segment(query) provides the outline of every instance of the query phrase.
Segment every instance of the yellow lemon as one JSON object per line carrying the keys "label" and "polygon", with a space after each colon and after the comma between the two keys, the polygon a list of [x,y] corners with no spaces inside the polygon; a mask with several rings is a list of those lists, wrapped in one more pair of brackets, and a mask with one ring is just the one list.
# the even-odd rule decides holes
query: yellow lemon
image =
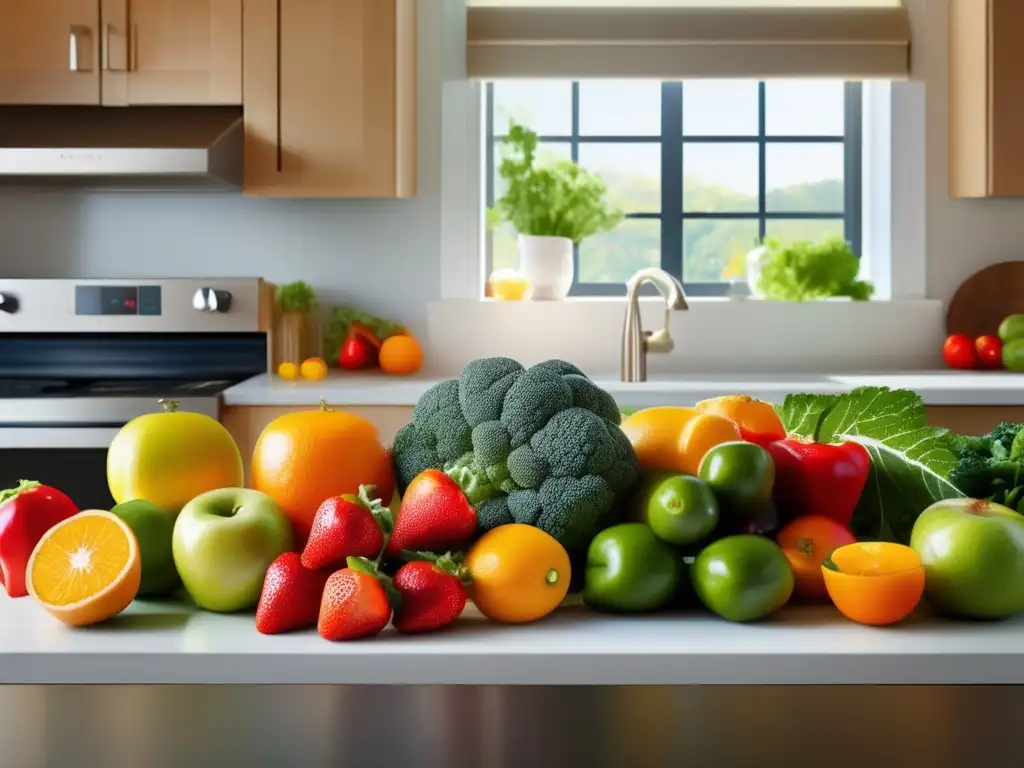
{"label": "yellow lemon", "polygon": [[29,594],[49,613],[59,620],[71,626],[85,626],[108,619],[124,610],[136,596],[141,582],[141,561],[137,539],[127,524],[111,513],[97,510],[86,510],[64,520],[46,532],[34,548],[26,569],[26,583]]}
{"label": "yellow lemon", "polygon": [[320,358],[310,358],[302,362],[300,369],[301,374],[304,379],[313,381],[325,379],[328,374],[328,369],[326,363]]}
{"label": "yellow lemon", "polygon": [[138,417],[124,426],[110,444],[107,456],[107,477],[111,495],[117,504],[136,499],[144,499],[175,514],[194,497],[211,490],[242,486],[244,482],[243,462],[238,448],[229,432],[213,418],[203,414],[177,411],[178,402],[162,400],[163,411]]}
{"label": "yellow lemon", "polygon": [[277,372],[279,377],[288,381],[293,381],[299,378],[300,372],[299,365],[293,362],[282,362],[278,367]]}

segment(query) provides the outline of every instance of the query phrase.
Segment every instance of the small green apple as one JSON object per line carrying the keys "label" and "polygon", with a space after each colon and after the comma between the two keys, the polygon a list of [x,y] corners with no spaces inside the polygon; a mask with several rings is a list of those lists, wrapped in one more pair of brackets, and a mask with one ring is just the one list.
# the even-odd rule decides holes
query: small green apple
{"label": "small green apple", "polygon": [[926,593],[930,602],[941,611],[954,615],[979,619],[1000,619],[1024,611],[1024,516],[1002,505],[974,499],[951,499],[934,503],[921,513],[913,528],[910,543],[921,559],[926,572]]}
{"label": "small green apple", "polygon": [[142,572],[141,582],[138,597],[164,597],[182,585],[173,560],[172,539],[176,519],[173,513],[146,500],[136,499],[115,506],[111,511],[129,526],[138,540]]}
{"label": "small green apple", "polygon": [[259,491],[239,488],[228,488],[202,493],[184,506],[175,522],[172,545],[174,562],[187,591],[198,606],[209,611],[230,612],[251,609],[258,603],[267,569],[276,558],[293,547],[293,534],[288,518],[271,497]]}

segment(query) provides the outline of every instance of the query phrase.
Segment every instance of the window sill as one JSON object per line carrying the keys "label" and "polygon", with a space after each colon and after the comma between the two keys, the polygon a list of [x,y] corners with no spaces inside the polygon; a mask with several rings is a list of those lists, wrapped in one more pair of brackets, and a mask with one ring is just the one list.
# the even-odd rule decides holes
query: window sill
{"label": "window sill", "polygon": [[[930,369],[940,366],[944,324],[944,306],[937,300],[820,301],[800,304],[749,299],[739,301],[715,297],[691,298],[689,311],[671,313],[671,330],[676,350],[668,355],[650,355],[648,362],[651,375],[703,372],[831,373]],[[435,362],[440,370],[456,370],[475,358],[496,355],[510,356],[528,365],[553,357],[569,360],[593,376],[618,372],[625,299],[618,297],[579,297],[560,302],[506,302],[491,300],[454,299],[431,303],[428,310],[428,333]],[[641,316],[645,329],[656,330],[664,320],[662,301],[654,296],[641,298]]]}

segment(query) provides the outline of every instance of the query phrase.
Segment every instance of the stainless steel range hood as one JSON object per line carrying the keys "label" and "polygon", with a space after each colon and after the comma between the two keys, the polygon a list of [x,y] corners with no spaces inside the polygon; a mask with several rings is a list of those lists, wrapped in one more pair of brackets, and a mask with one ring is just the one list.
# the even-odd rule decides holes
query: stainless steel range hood
{"label": "stainless steel range hood", "polygon": [[0,108],[0,183],[80,185],[94,187],[135,188],[229,188],[242,186],[244,140],[241,108],[235,107],[53,107],[13,106]]}

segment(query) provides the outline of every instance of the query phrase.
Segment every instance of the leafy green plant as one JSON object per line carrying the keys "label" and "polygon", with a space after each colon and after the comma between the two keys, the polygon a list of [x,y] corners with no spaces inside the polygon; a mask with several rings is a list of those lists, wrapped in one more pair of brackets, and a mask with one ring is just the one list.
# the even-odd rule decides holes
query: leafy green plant
{"label": "leafy green plant", "polygon": [[589,237],[614,229],[623,218],[623,213],[606,202],[607,187],[601,178],[570,160],[562,159],[539,163],[537,156],[538,137],[534,131],[513,121],[504,144],[504,155],[498,167],[498,174],[507,186],[507,190],[488,212],[487,220],[490,227],[508,221],[520,235],[565,237],[577,245]]}
{"label": "leafy green plant", "polygon": [[766,299],[798,302],[833,297],[848,297],[857,301],[869,300],[875,290],[871,283],[858,279],[859,261],[847,242],[838,236],[830,236],[816,242],[803,241],[786,243],[776,238],[767,238],[764,243],[767,253],[762,259],[761,273],[757,285],[758,292]]}
{"label": "leafy green plant", "polygon": [[277,291],[276,300],[279,308],[285,312],[291,312],[308,313],[317,306],[317,297],[315,292],[309,284],[303,281],[296,281],[280,286]]}

